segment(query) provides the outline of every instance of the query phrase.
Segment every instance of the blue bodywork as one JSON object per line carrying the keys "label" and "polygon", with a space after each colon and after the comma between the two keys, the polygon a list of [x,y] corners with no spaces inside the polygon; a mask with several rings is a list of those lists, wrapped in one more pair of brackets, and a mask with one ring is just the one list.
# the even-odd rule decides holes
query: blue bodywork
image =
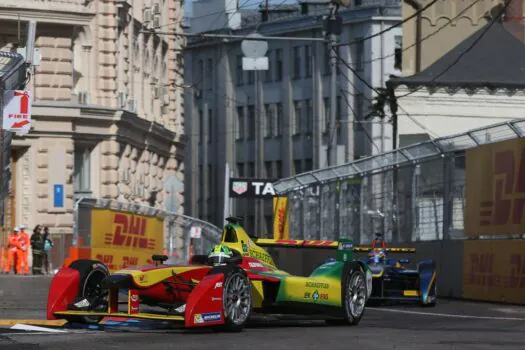
{"label": "blue bodywork", "polygon": [[410,269],[405,266],[411,262],[407,259],[394,259],[386,258],[382,262],[377,259],[372,259],[364,258],[359,260],[367,264],[371,270],[373,275],[371,300],[402,300],[419,302],[423,305],[433,306],[437,303],[436,274],[436,265],[434,261],[430,260],[421,261],[417,265],[417,269]]}

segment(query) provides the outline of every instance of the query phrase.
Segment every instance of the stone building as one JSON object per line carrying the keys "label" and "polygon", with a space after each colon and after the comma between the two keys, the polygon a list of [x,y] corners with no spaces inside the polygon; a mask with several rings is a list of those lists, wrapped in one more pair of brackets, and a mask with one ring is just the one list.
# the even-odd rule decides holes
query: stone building
{"label": "stone building", "polygon": [[[0,50],[14,50],[18,42],[25,43],[26,24],[30,20],[37,20],[36,46],[41,51],[41,62],[36,68],[27,89],[33,93],[32,128],[28,134],[13,137],[12,152],[10,195],[6,200],[6,212],[4,226],[8,229],[21,224],[28,225],[31,230],[37,224],[48,225],[58,240],[68,241],[67,237],[72,231],[74,204],[80,197],[88,197],[130,201],[162,207],[165,201],[164,182],[172,175],[183,181],[183,100],[181,88],[183,78],[178,67],[182,62],[181,49],[183,42],[181,37],[162,35],[157,32],[181,31],[183,14],[181,3],[173,0],[69,0],[38,1],[34,0],[4,0],[0,6]],[[62,205],[55,197],[56,185],[63,186],[64,197]],[[182,193],[177,198],[182,202]]]}

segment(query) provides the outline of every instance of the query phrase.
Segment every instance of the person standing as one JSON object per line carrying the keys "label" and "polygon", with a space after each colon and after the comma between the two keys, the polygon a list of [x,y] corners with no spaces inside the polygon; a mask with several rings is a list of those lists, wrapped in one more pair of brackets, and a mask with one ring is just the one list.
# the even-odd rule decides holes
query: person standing
{"label": "person standing", "polygon": [[19,227],[15,227],[12,233],[8,237],[8,248],[7,261],[4,267],[4,271],[6,274],[10,273],[12,266],[15,273],[17,275],[19,266],[18,261],[20,259],[18,251],[20,246],[18,239]]}
{"label": "person standing", "polygon": [[43,269],[46,275],[51,273],[52,266],[50,260],[51,249],[53,246],[53,242],[50,236],[49,229],[46,225],[46,227],[44,227],[44,235],[43,233],[44,244],[43,265]]}
{"label": "person standing", "polygon": [[28,275],[29,273],[28,259],[29,247],[30,239],[28,234],[27,234],[25,225],[20,225],[20,234],[18,235],[18,239],[20,247],[18,252],[19,252],[18,266],[17,270],[22,274]]}
{"label": "person standing", "polygon": [[37,225],[34,229],[31,238],[31,242],[32,254],[33,258],[32,271],[33,275],[42,274],[42,259],[44,252],[44,239],[41,233],[41,226]]}

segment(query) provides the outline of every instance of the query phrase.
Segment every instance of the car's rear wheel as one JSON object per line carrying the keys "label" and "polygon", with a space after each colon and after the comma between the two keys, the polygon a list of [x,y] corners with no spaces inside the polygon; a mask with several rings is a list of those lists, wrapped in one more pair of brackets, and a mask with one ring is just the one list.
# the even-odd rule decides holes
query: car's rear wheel
{"label": "car's rear wheel", "polygon": [[[80,283],[78,293],[74,303],[78,303],[85,299],[91,304],[87,308],[88,311],[101,312],[107,312],[108,306],[108,290],[102,287],[102,282],[109,274],[107,267],[99,261],[93,260],[76,260],[69,265],[69,267],[78,271],[80,275]],[[95,324],[100,322],[103,318],[103,316],[75,316],[68,320],[72,322],[87,324]]]}
{"label": "car's rear wheel", "polygon": [[252,304],[251,295],[251,285],[249,280],[244,271],[238,268],[233,268],[225,277],[223,293],[223,309],[225,320],[225,329],[229,331],[239,332],[243,329],[249,318]]}

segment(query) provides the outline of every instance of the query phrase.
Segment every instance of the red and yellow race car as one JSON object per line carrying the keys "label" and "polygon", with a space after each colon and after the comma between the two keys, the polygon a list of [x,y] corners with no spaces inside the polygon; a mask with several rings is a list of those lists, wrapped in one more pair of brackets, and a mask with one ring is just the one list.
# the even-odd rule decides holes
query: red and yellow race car
{"label": "red and yellow race car", "polygon": [[[154,265],[126,269],[110,273],[106,266],[99,261],[89,260],[76,260],[55,275],[49,290],[47,315],[48,319],[64,319],[73,323],[97,323],[107,316],[170,321],[177,322],[187,328],[208,326],[231,331],[241,331],[252,314],[278,314],[321,315],[329,323],[358,324],[364,312],[366,303],[372,292],[372,274],[366,263],[353,260],[353,246],[351,240],[331,241],[280,240],[252,238],[245,231],[237,218],[228,218],[221,241],[208,255],[193,256],[188,266],[176,266],[164,264],[166,256],[153,256]],[[326,249],[337,250],[337,259],[331,259],[319,266],[307,277],[294,276],[277,268],[270,254],[263,247],[280,247]]]}

